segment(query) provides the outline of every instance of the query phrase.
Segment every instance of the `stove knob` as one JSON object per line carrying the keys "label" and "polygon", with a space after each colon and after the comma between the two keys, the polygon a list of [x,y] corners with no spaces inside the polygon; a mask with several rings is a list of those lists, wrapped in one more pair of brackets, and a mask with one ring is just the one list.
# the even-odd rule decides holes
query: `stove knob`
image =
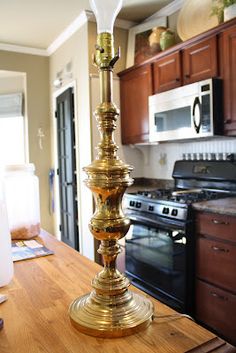
{"label": "stove knob", "polygon": [[135,208],[141,208],[141,202],[136,202],[135,206],[137,207]]}
{"label": "stove knob", "polygon": [[154,210],[154,206],[151,206],[151,204],[148,208],[148,210],[153,212]]}
{"label": "stove knob", "polygon": [[169,214],[169,208],[168,207],[164,207],[162,213],[165,214]]}
{"label": "stove knob", "polygon": [[178,214],[178,210],[177,209],[173,209],[171,213],[172,216],[177,216]]}

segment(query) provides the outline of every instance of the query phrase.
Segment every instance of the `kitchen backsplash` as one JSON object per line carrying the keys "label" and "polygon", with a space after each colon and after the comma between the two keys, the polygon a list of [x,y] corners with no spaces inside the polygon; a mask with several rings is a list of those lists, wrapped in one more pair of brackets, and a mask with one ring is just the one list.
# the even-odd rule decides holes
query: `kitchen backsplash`
{"label": "kitchen backsplash", "polygon": [[139,177],[163,179],[171,179],[174,163],[177,160],[182,159],[183,153],[196,154],[203,154],[210,153],[215,154],[228,153],[226,154],[236,153],[236,138],[222,138],[224,137],[210,140],[198,141],[197,142],[193,141],[182,143],[181,142],[175,143],[165,143],[156,145],[134,146],[136,147],[124,146],[121,147],[123,157],[127,163],[133,165],[135,169],[132,175],[135,177]]}

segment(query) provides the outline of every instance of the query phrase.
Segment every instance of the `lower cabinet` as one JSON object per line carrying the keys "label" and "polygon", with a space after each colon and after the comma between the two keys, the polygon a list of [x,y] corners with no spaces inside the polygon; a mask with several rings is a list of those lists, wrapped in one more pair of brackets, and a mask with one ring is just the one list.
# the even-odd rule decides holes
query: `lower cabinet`
{"label": "lower cabinet", "polygon": [[235,229],[236,221],[236,217],[206,212],[196,212],[195,220],[196,226],[196,280],[195,303],[195,316],[197,320],[213,330],[232,344],[236,345],[236,234]]}
{"label": "lower cabinet", "polygon": [[204,323],[209,327],[216,331],[218,334],[223,336],[227,340],[236,345],[236,295],[229,292],[221,289],[217,287],[202,280],[196,280],[196,317],[200,322]]}

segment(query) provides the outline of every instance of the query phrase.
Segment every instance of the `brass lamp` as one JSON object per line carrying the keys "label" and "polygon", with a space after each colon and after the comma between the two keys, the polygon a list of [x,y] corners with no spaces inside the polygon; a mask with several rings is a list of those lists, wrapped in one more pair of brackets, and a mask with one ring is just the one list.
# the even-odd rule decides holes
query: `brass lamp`
{"label": "brass lamp", "polygon": [[119,52],[114,54],[113,27],[115,19],[122,6],[122,0],[90,0],[90,4],[97,20],[98,33],[94,63],[98,68],[100,80],[100,103],[95,112],[102,141],[98,145],[98,157],[88,167],[84,168],[88,177],[86,184],[93,193],[96,205],[96,210],[89,224],[89,228],[94,237],[102,242],[98,250],[103,258],[104,268],[95,277],[92,281],[92,292],[76,299],[72,303],[69,310],[71,322],[79,331],[89,335],[101,337],[119,337],[129,335],[147,328],[152,321],[153,313],[153,306],[148,298],[128,290],[130,283],[128,279],[116,269],[116,259],[121,250],[117,241],[126,235],[131,222],[124,216],[121,205],[123,195],[127,187],[131,185],[133,181],[130,177],[131,167],[123,163],[117,155],[118,148],[113,138],[113,133],[116,127],[116,121],[119,113],[112,101],[112,89],[113,67],[119,57]]}

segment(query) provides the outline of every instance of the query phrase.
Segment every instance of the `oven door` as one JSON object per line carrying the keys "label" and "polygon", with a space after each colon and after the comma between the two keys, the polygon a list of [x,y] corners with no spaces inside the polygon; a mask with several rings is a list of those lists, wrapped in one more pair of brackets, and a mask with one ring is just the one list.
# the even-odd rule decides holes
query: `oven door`
{"label": "oven door", "polygon": [[184,226],[165,224],[161,222],[158,224],[148,220],[141,220],[140,217],[134,217],[130,216],[132,224],[126,238],[126,272],[128,276],[132,278],[133,284],[140,287],[159,299],[178,310],[183,311],[187,311],[186,306],[187,279],[186,275],[187,267],[187,247],[186,234]]}

